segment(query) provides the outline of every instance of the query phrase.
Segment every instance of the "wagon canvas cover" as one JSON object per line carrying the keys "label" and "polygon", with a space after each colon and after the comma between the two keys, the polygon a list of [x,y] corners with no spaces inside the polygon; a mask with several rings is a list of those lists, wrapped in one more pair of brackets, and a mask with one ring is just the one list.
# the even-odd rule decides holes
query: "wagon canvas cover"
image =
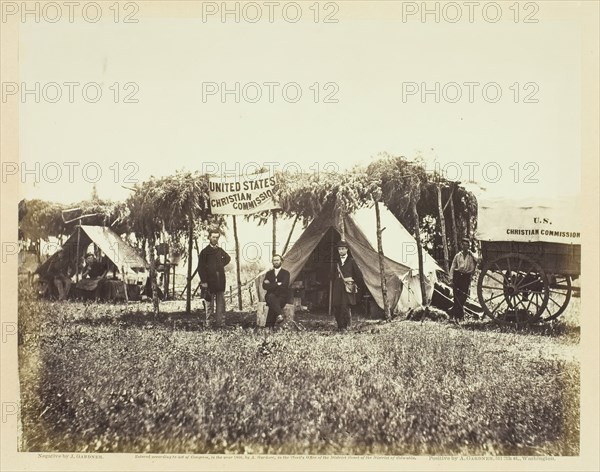
{"label": "wagon canvas cover", "polygon": [[579,199],[575,197],[545,197],[541,198],[513,199],[501,199],[479,200],[478,226],[477,238],[482,241],[548,242],[570,244],[581,244],[581,220]]}

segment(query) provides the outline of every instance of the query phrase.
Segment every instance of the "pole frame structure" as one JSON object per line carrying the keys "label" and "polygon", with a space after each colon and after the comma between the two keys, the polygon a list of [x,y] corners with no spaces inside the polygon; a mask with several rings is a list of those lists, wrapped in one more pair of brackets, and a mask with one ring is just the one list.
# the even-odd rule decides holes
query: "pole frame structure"
{"label": "pole frame structure", "polygon": [[379,204],[376,200],[374,206],[375,207],[376,219],[376,228],[378,252],[379,266],[381,286],[384,307],[384,315],[386,320],[391,320],[391,315],[387,293],[387,285],[385,276],[383,247],[382,242],[382,233],[386,228],[381,229],[381,224]]}
{"label": "pole frame structure", "polygon": [[233,222],[233,226],[235,245],[236,267],[237,288],[238,298],[238,307],[239,311],[242,311],[242,293],[241,278],[240,257],[239,242],[237,228],[237,223],[236,216],[232,214]]}

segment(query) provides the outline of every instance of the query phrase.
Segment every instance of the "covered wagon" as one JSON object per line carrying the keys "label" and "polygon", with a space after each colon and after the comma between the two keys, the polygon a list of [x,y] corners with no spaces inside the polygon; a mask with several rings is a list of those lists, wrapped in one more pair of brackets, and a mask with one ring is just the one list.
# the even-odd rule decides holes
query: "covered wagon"
{"label": "covered wagon", "polygon": [[553,320],[562,314],[568,305],[574,290],[573,281],[580,276],[581,258],[581,228],[580,207],[577,198],[544,197],[543,199],[497,199],[479,202],[478,235],[481,246],[482,264],[477,286],[478,298],[484,313],[489,317],[501,323],[526,324]]}

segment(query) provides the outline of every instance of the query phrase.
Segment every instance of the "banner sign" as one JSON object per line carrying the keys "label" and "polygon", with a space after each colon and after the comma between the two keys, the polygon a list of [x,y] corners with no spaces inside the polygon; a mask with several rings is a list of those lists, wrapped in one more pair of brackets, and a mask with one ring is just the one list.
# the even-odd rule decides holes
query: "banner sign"
{"label": "banner sign", "polygon": [[549,242],[571,244],[581,244],[580,207],[577,200],[573,198],[549,198],[539,201],[523,200],[519,201],[512,199],[493,200],[479,203],[477,239],[486,241]]}
{"label": "banner sign", "polygon": [[273,174],[269,172],[246,175],[218,176],[209,178],[209,190],[210,208],[212,214],[240,215],[246,215],[268,210],[279,208],[273,198],[273,188],[275,184],[275,178]]}

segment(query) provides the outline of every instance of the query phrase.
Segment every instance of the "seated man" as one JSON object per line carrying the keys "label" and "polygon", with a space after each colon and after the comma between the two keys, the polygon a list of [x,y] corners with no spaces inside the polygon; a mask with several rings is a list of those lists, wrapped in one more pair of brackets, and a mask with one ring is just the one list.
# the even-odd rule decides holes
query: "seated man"
{"label": "seated man", "polygon": [[281,256],[277,254],[272,257],[273,268],[266,273],[262,286],[267,292],[265,297],[265,301],[269,309],[266,326],[270,327],[274,326],[276,321],[282,321],[282,317],[283,307],[288,303],[289,297],[289,289],[290,275],[288,271],[281,268],[283,260]]}
{"label": "seated man", "polygon": [[96,260],[94,253],[88,253],[85,257],[85,265],[82,274],[82,278],[76,285],[77,289],[82,290],[95,298],[98,298],[102,289],[102,283],[105,279],[108,269],[106,265]]}
{"label": "seated man", "polygon": [[58,291],[58,300],[61,301],[66,300],[71,286],[69,262],[63,249],[60,249],[49,265],[47,271],[47,275]]}

